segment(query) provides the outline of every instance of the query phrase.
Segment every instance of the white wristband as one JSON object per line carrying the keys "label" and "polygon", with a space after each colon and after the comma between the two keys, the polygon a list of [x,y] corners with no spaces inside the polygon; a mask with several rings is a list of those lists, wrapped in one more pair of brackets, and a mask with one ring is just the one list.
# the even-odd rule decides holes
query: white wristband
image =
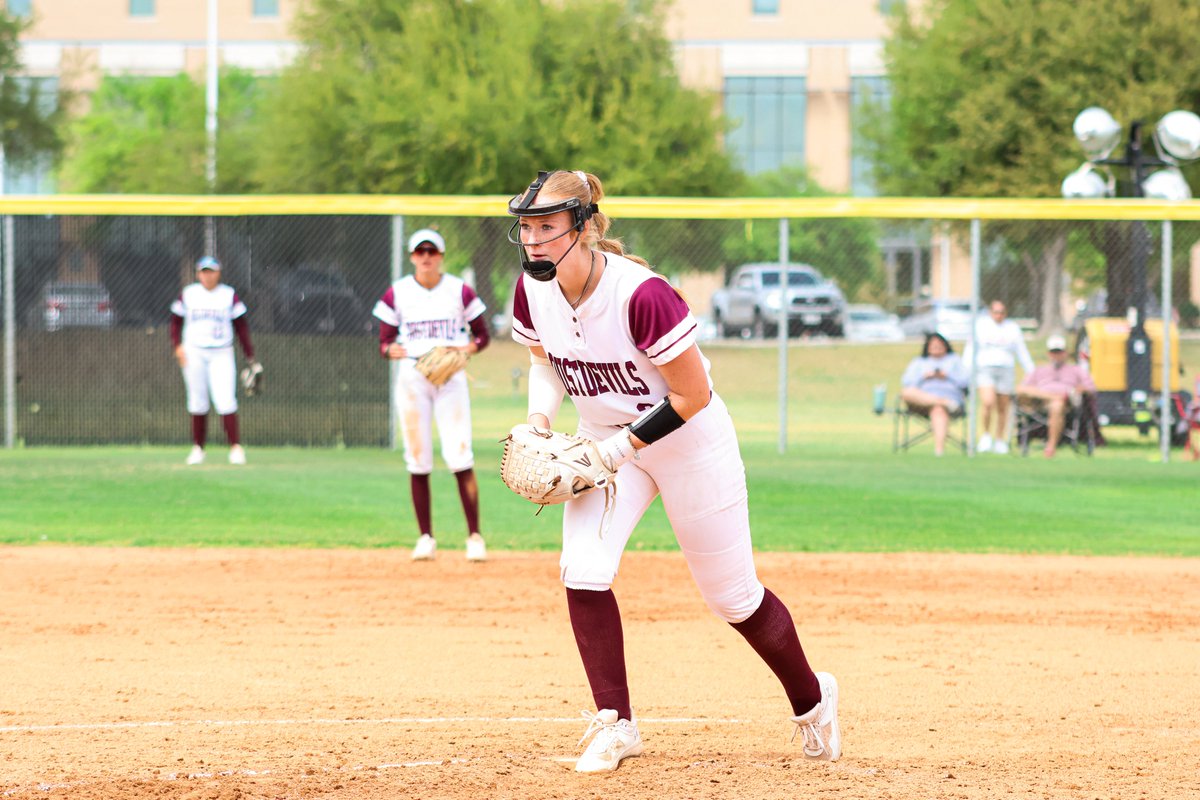
{"label": "white wristband", "polygon": [[597,443],[597,447],[608,468],[614,471],[623,464],[635,458],[637,452],[632,442],[628,429],[623,429],[617,433]]}
{"label": "white wristband", "polygon": [[565,395],[565,389],[554,368],[547,363],[531,363],[528,375],[528,415],[539,414],[545,415],[552,427]]}

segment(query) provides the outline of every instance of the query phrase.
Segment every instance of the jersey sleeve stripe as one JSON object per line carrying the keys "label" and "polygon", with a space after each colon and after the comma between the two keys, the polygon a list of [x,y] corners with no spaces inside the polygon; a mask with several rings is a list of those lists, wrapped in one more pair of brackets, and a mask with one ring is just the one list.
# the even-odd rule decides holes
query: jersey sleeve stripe
{"label": "jersey sleeve stripe", "polygon": [[396,309],[386,302],[387,297],[386,294],[384,299],[380,299],[376,304],[373,310],[373,316],[379,319],[383,322],[396,328],[400,328],[400,319]]}
{"label": "jersey sleeve stripe", "polygon": [[647,352],[647,357],[656,365],[668,363],[680,355],[695,342],[695,333],[697,326],[693,317],[689,314],[678,326],[657,342]]}
{"label": "jersey sleeve stripe", "polygon": [[475,297],[465,306],[464,313],[465,319],[469,322],[477,318],[486,311],[486,307],[480,298]]}

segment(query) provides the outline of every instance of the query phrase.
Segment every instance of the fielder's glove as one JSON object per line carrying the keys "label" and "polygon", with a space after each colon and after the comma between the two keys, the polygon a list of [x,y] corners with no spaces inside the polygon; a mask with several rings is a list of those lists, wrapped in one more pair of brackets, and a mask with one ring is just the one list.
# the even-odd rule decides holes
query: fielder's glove
{"label": "fielder's glove", "polygon": [[563,503],[595,489],[606,488],[612,484],[615,472],[603,457],[595,442],[588,439],[539,428],[526,424],[520,424],[512,428],[505,440],[501,466],[501,476],[504,482],[513,492],[541,506]]}
{"label": "fielder's glove", "polygon": [[242,370],[240,374],[240,378],[243,388],[248,396],[253,396],[262,392],[264,388],[263,369],[262,365],[256,360],[251,360]]}
{"label": "fielder's glove", "polygon": [[466,366],[468,359],[467,354],[460,350],[444,346],[436,346],[416,360],[416,369],[430,381],[434,386],[440,386],[447,382],[451,377]]}

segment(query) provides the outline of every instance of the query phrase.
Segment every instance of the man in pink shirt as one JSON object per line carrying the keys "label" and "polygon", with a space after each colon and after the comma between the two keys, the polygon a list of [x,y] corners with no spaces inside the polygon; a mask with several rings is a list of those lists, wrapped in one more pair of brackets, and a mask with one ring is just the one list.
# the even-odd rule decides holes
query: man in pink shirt
{"label": "man in pink shirt", "polygon": [[1096,388],[1087,370],[1067,361],[1065,338],[1059,335],[1051,335],[1046,342],[1051,363],[1038,367],[1026,375],[1017,392],[1019,402],[1024,406],[1044,409],[1048,416],[1048,433],[1044,456],[1053,458],[1064,427],[1067,407],[1079,407],[1084,393],[1095,392]]}

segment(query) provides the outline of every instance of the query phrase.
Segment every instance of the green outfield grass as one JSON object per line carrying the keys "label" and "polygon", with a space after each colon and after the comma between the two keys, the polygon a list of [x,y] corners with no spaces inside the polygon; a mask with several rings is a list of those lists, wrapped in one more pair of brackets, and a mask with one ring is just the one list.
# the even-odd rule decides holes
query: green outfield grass
{"label": "green outfield grass", "polygon": [[[914,344],[797,346],[789,351],[788,452],[778,454],[777,352],[770,348],[731,344],[706,346],[716,384],[736,417],[750,482],[752,520],[757,548],[768,550],[1047,552],[1051,553],[1200,555],[1199,463],[1157,463],[1157,443],[1124,429],[1108,429],[1111,444],[1089,459],[1065,452],[1057,459],[988,456],[969,460],[956,454],[936,459],[928,446],[900,455],[891,453],[891,419],[870,413],[871,387],[885,381],[894,394],[899,374],[914,350]],[[409,547],[414,537],[407,477],[398,453],[374,448],[337,449],[249,448],[250,464],[241,469],[224,464],[225,448],[215,445],[205,467],[184,468],[185,449],[153,447],[35,448],[0,451],[0,542],[159,546]],[[554,549],[558,543],[560,511],[551,508],[534,518],[533,507],[509,493],[498,479],[499,437],[524,416],[523,381],[512,374],[527,363],[521,349],[502,341],[472,364],[477,460],[485,532],[493,548]],[[434,522],[444,547],[461,546],[462,520],[453,479],[442,468],[434,475]],[[658,503],[631,540],[631,548],[662,549],[675,546]],[[1200,344],[1184,343],[1184,364],[1200,364]],[[558,427],[572,428],[574,415],[566,408]]]}

